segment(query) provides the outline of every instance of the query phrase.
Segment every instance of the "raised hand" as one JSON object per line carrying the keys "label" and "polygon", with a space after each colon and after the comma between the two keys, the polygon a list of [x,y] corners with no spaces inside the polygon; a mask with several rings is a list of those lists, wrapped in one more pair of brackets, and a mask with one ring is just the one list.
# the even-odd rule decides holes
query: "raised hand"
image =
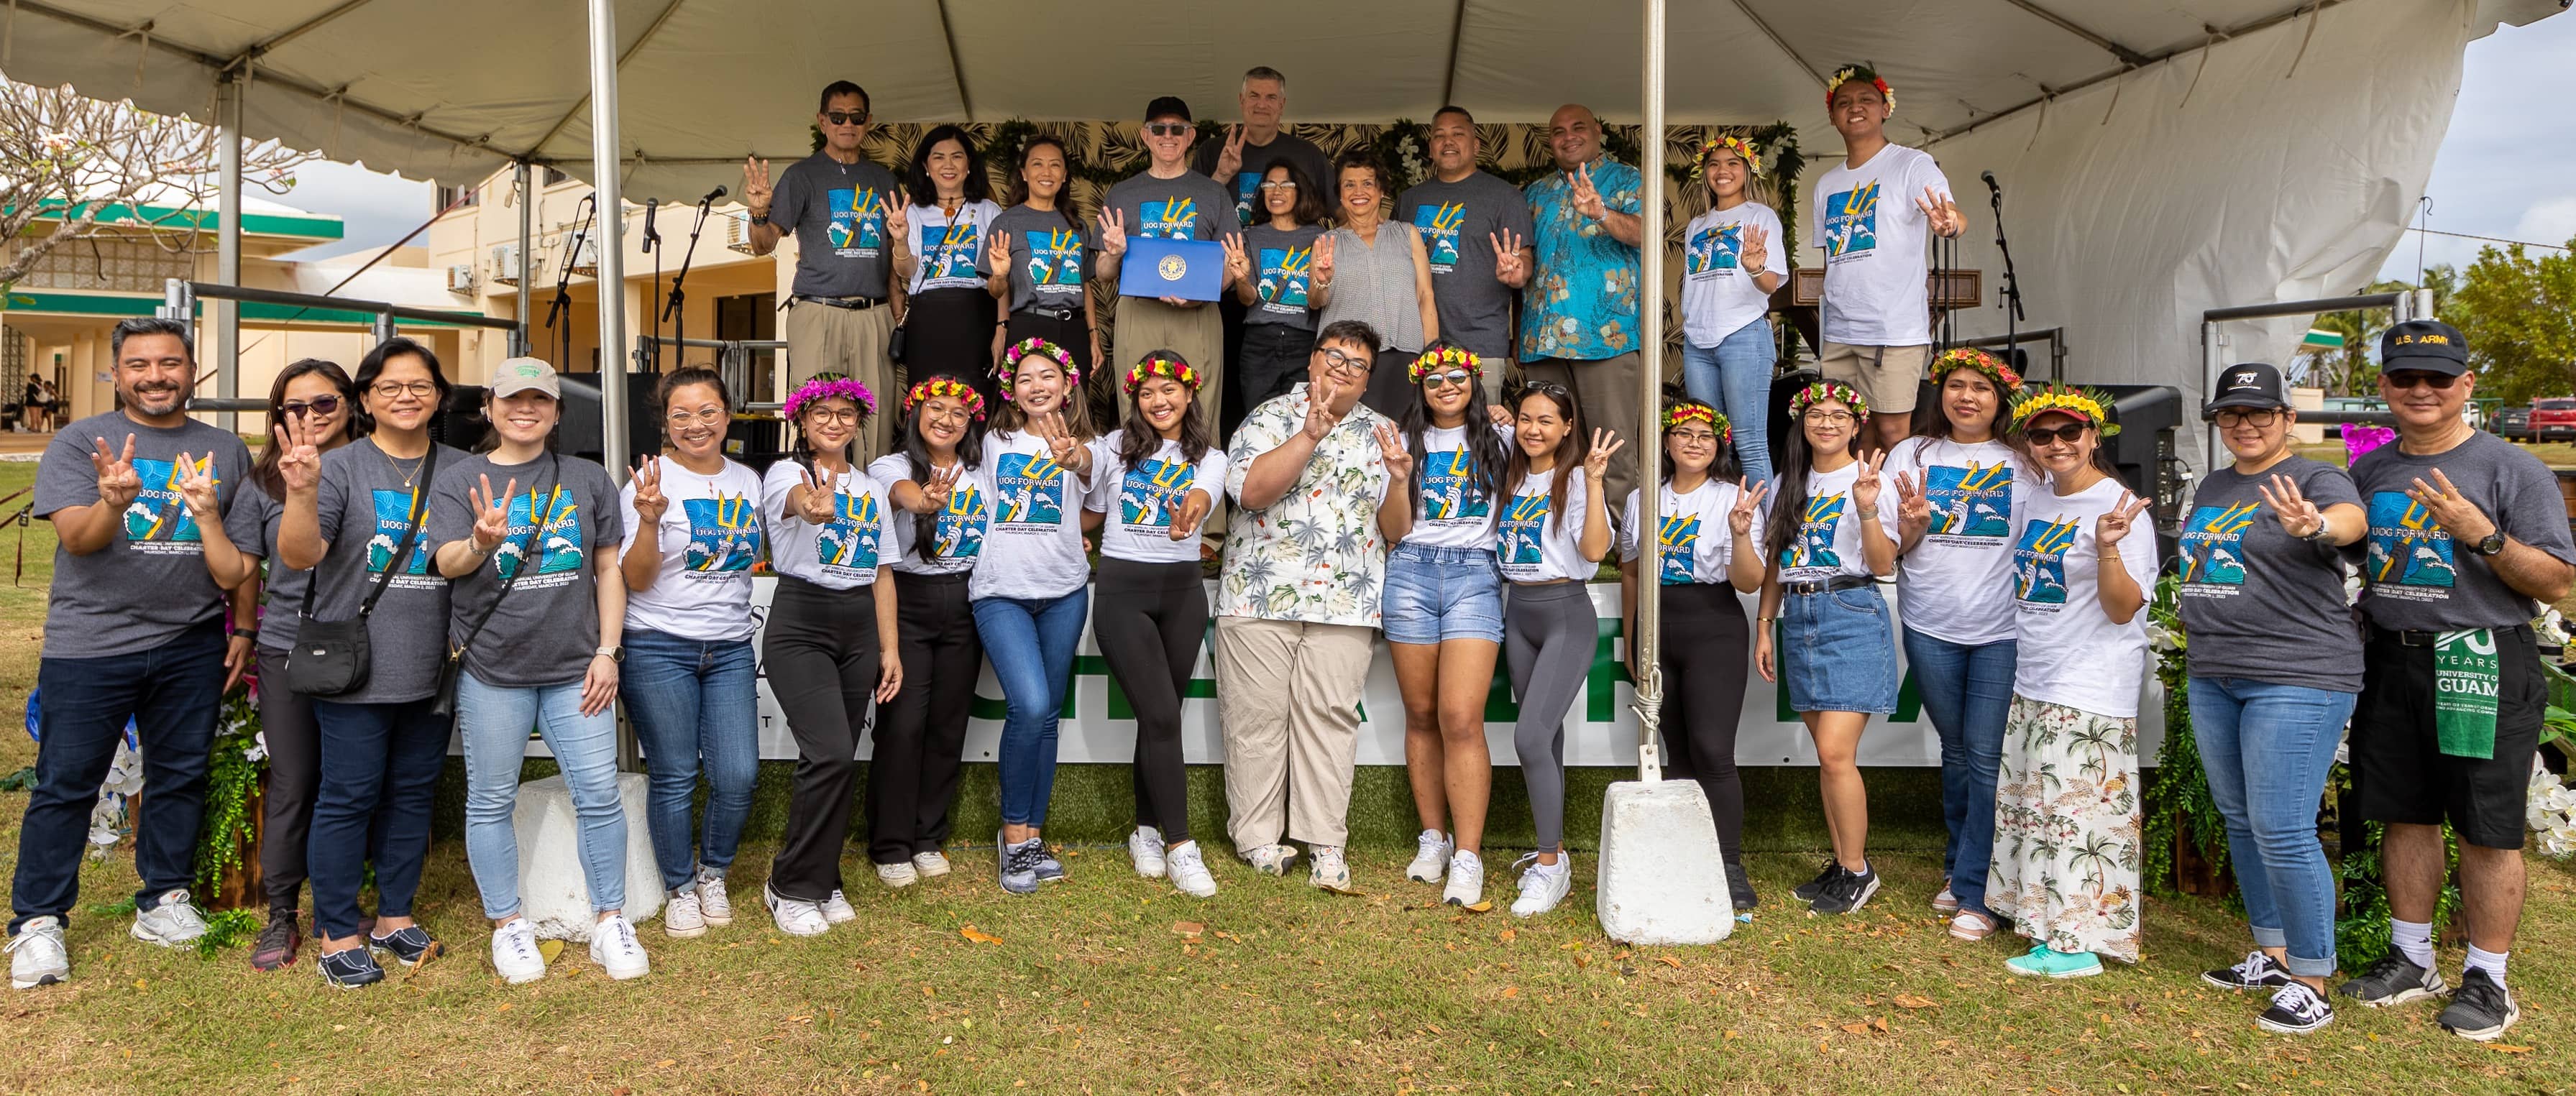
{"label": "raised hand", "polygon": [[1529,272],[1519,253],[1528,241],[1506,228],[1498,235],[1489,232],[1489,239],[1494,249],[1496,279],[1504,284],[1517,288],[1525,285]]}
{"label": "raised hand", "polygon": [[1226,277],[1229,283],[1249,281],[1252,269],[1251,261],[1240,236],[1226,235],[1219,238],[1224,251]]}
{"label": "raised hand", "polygon": [[210,457],[202,466],[187,453],[179,454],[175,488],[201,526],[207,522],[220,520],[220,496]]}
{"label": "raised hand", "polygon": [[1742,226],[1742,234],[1737,253],[1738,269],[1748,277],[1761,272],[1768,260],[1767,234],[1760,226],[1747,223]]}
{"label": "raised hand", "polygon": [[1899,501],[1898,514],[1901,529],[1928,528],[1932,512],[1927,490],[1928,480],[1919,483],[1912,474],[1900,472],[1895,478]]}
{"label": "raised hand", "polygon": [[1330,408],[1341,389],[1338,380],[1328,371],[1321,381],[1309,388],[1309,407],[1302,431],[1312,442],[1321,443],[1335,429],[1343,416]]}
{"label": "raised hand", "polygon": [[1189,492],[1170,525],[1169,532],[1170,539],[1177,542],[1186,540],[1196,535],[1204,518],[1213,506],[1212,500],[1204,491],[1194,490]]}
{"label": "raised hand", "polygon": [[1390,423],[1381,423],[1373,429],[1379,446],[1381,459],[1392,481],[1400,481],[1409,478],[1414,459],[1407,449],[1403,438],[1397,427]]}
{"label": "raised hand", "polygon": [[2326,524],[2324,516],[2314,502],[2305,498],[2294,479],[2274,472],[2268,486],[2258,483],[2257,488],[2264,502],[2274,513],[2285,533],[2294,538],[2305,539],[2316,535]]}
{"label": "raised hand", "polygon": [[2426,507],[2445,530],[2458,541],[2479,542],[2496,531],[2496,525],[2475,503],[2467,499],[2437,467],[2432,473],[2434,484],[2429,484],[2421,478],[2414,479],[2406,494],[2415,502]]}
{"label": "raised hand", "polygon": [[1501,403],[1488,404],[1487,410],[1489,417],[1494,423],[1506,426],[1516,426],[1517,417],[1511,408]]}
{"label": "raised hand", "polygon": [[989,236],[986,241],[989,258],[990,272],[993,276],[1007,278],[1012,272],[1012,253],[1008,234],[997,233]]}
{"label": "raised hand", "polygon": [[1768,482],[1755,482],[1747,478],[1739,482],[1738,500],[1729,512],[1728,518],[1731,531],[1736,537],[1750,535],[1762,501],[1768,490]]}
{"label": "raised hand", "polygon": [[1584,458],[1584,470],[1588,481],[1597,488],[1604,480],[1612,455],[1626,444],[1615,431],[1596,428],[1592,433],[1591,445]]}
{"label": "raised hand", "polygon": [[755,217],[765,216],[771,206],[774,191],[769,164],[765,161],[754,157],[747,156],[744,165],[743,200],[750,213]]}
{"label": "raised hand", "polygon": [[2106,550],[2115,546],[2131,529],[2135,518],[2147,509],[2148,500],[2136,497],[2129,492],[2123,491],[2120,502],[2097,519],[2095,530],[2097,550]]}
{"label": "raised hand", "polygon": [[1883,486],[1880,476],[1880,470],[1886,453],[1882,450],[1868,453],[1858,459],[1858,468],[1852,488],[1853,499],[1861,511],[1872,511],[1877,508]]}
{"label": "raised hand", "polygon": [[479,553],[488,554],[498,548],[508,534],[508,499],[515,494],[515,478],[510,479],[502,492],[495,494],[489,482],[488,473],[480,476],[480,488],[468,487],[469,506],[476,517],[471,532],[472,543]]}
{"label": "raised hand", "polygon": [[936,514],[945,509],[949,502],[955,485],[963,470],[962,462],[951,465],[944,469],[934,468],[928,480],[918,486],[924,502],[928,509],[924,512]]}
{"label": "raised hand", "polygon": [[1309,278],[1311,286],[1320,287],[1330,284],[1334,263],[1334,236],[1328,233],[1316,239],[1312,246],[1309,264]]}
{"label": "raised hand", "polygon": [[1099,238],[1098,243],[1105,255],[1113,257],[1123,255],[1127,245],[1122,211],[1114,207],[1105,207],[1096,218]]}
{"label": "raised hand", "polygon": [[1246,139],[1243,125],[1237,124],[1230,128],[1229,136],[1220,150],[1213,174],[1220,182],[1231,182],[1241,168]]}
{"label": "raised hand", "polygon": [[890,194],[880,197],[880,206],[887,235],[895,241],[908,241],[908,217],[905,204]]}
{"label": "raised hand", "polygon": [[804,491],[795,508],[798,516],[809,524],[818,525],[830,524],[836,516],[837,504],[837,484],[831,481],[832,477],[819,476],[813,468],[803,468],[799,474]]}
{"label": "raised hand", "polygon": [[660,490],[661,460],[658,456],[648,456],[634,474],[632,481],[634,488],[633,505],[641,522],[647,525],[658,524],[666,512],[669,500]]}
{"label": "raised hand", "polygon": [[1951,197],[1939,193],[1932,187],[1926,186],[1922,196],[1916,199],[1917,208],[1924,213],[1931,231],[1945,238],[1958,236],[1964,230],[1964,217]]}
{"label": "raised hand", "polygon": [[284,486],[292,493],[310,492],[317,487],[320,469],[317,430],[306,415],[294,415],[282,424],[280,429],[272,430],[271,445],[280,446],[280,458],[277,468]]}
{"label": "raised hand", "polygon": [[1037,418],[1032,424],[1034,430],[1048,446],[1051,459],[1058,465],[1069,470],[1078,470],[1087,466],[1080,453],[1085,447],[1071,436],[1060,412],[1050,412]]}
{"label": "raised hand", "polygon": [[128,433],[120,455],[110,448],[106,437],[95,437],[95,450],[90,456],[96,473],[98,495],[119,512],[132,503],[141,490],[141,480],[133,466],[134,436]]}
{"label": "raised hand", "polygon": [[1572,186],[1571,202],[1577,212],[1589,219],[1597,221],[1603,219],[1607,212],[1605,203],[1589,175],[1588,164],[1578,166],[1577,172],[1568,178]]}

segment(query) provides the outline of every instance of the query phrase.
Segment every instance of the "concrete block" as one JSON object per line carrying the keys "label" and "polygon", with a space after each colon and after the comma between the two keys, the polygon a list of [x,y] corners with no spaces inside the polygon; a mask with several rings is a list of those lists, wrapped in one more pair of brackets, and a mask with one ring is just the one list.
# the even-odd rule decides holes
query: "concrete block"
{"label": "concrete block", "polygon": [[1611,784],[1604,795],[1596,912],[1606,933],[1614,940],[1633,945],[1691,945],[1716,943],[1728,937],[1736,923],[1709,804],[1700,786],[1691,780],[1667,780],[1654,783],[1626,781]]}
{"label": "concrete block", "polygon": [[[578,846],[580,829],[568,788],[560,774],[522,784],[513,819],[519,855],[519,886],[523,915],[534,924],[537,937],[586,943],[596,918]],[[619,773],[617,785],[628,834],[623,859],[626,874],[624,911],[630,922],[641,923],[658,913],[665,897],[646,825],[647,777],[641,773]]]}

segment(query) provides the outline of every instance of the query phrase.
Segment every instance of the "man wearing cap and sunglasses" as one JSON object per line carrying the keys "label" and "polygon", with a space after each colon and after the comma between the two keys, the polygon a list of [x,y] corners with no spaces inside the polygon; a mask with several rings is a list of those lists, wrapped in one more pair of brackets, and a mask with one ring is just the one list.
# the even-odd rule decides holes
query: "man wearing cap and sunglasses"
{"label": "man wearing cap and sunglasses", "polygon": [[[1191,170],[1187,157],[1197,134],[1187,104],[1177,96],[1160,96],[1148,103],[1140,135],[1151,157],[1147,170],[1112,186],[1103,197],[1098,225],[1103,253],[1095,275],[1116,286],[1128,240],[1138,238],[1211,241],[1241,235],[1232,191],[1203,173]],[[1221,315],[1205,301],[1170,297],[1156,298],[1119,296],[1112,326],[1111,362],[1133,364],[1154,348],[1166,348],[1198,368],[1205,379],[1196,398],[1206,422],[1218,422],[1225,369]]]}
{"label": "man wearing cap and sunglasses", "polygon": [[2443,822],[2457,830],[2468,950],[2458,989],[2438,1020],[2445,1029],[2478,1042],[2499,1038],[2520,1016],[2506,986],[2506,961],[2521,914],[2527,788],[2547,698],[2530,619],[2576,582],[2576,551],[2552,473],[2530,453],[2471,426],[2461,414],[2476,385],[2462,334],[2444,323],[2418,320],[2395,325],[2382,337],[2380,389],[2398,421],[2399,439],[2359,458],[2351,469],[2367,510],[2361,606],[2368,621],[2364,681],[2349,739],[2354,788],[2362,818],[2386,823],[2382,867],[2393,919],[2390,954],[2337,992],[2377,1007],[2442,995],[2447,986],[2435,970],[2430,924],[2446,873]]}
{"label": "man wearing cap and sunglasses", "polygon": [[[753,254],[768,255],[786,232],[794,232],[798,245],[796,270],[781,326],[788,345],[789,390],[823,371],[847,374],[877,393],[894,388],[889,344],[896,320],[888,301],[892,254],[902,243],[904,201],[893,174],[860,154],[871,120],[869,95],[861,86],[845,80],[833,82],[822,91],[814,125],[824,141],[820,150],[780,172],[773,187],[768,162],[749,157],[745,161],[743,200],[747,206]],[[888,451],[895,416],[877,416],[862,427],[861,444],[868,454]]]}

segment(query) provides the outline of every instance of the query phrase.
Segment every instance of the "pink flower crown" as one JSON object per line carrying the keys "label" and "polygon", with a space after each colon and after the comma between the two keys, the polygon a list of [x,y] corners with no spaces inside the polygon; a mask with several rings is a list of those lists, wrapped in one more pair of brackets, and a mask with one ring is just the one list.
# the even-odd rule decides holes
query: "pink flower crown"
{"label": "pink flower crown", "polygon": [[1147,376],[1168,376],[1194,392],[1201,386],[1202,378],[1187,362],[1175,356],[1158,353],[1148,356],[1131,367],[1124,378],[1123,386],[1126,393],[1133,395]]}
{"label": "pink flower crown", "polygon": [[1843,403],[1850,408],[1857,419],[1866,420],[1870,413],[1865,400],[1854,387],[1839,381],[1824,380],[1808,384],[1793,395],[1789,405],[1789,415],[1793,420],[1801,417],[1806,409],[1819,401],[1830,400]]}
{"label": "pink flower crown", "polygon": [[859,405],[867,415],[874,415],[878,406],[872,392],[862,383],[845,375],[834,373],[821,373],[808,380],[789,397],[784,406],[784,415],[790,422],[799,417],[804,409],[818,401],[831,398],[846,398]]}
{"label": "pink flower crown", "polygon": [[1761,170],[1760,158],[1748,140],[1740,136],[1729,135],[1717,138],[1702,146],[1694,158],[1693,175],[1703,174],[1709,163],[1720,154],[1736,155],[1745,161],[1749,173],[1758,175]]}
{"label": "pink flower crown", "polygon": [[1481,357],[1472,351],[1460,346],[1450,345],[1434,350],[1426,350],[1417,357],[1408,368],[1409,379],[1418,384],[1427,375],[1441,366],[1450,365],[1462,366],[1472,373],[1479,373],[1481,369]]}
{"label": "pink flower crown", "polygon": [[973,419],[982,420],[985,416],[984,401],[980,393],[970,385],[953,377],[944,375],[929,378],[914,384],[907,393],[902,404],[907,414],[929,398],[952,398],[963,401]]}
{"label": "pink flower crown", "polygon": [[1001,364],[996,371],[1000,397],[1007,402],[1014,400],[1013,391],[1014,378],[1021,360],[1033,353],[1042,355],[1059,365],[1066,377],[1068,386],[1079,386],[1081,373],[1072,361],[1070,354],[1057,344],[1040,337],[1032,337],[1015,342],[1006,350]]}

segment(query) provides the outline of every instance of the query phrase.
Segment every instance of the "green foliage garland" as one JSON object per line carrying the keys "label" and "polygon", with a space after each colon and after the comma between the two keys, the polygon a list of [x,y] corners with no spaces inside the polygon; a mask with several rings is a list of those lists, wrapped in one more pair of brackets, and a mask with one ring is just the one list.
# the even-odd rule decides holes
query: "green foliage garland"
{"label": "green foliage garland", "polygon": [[2160,632],[2156,674],[2164,693],[2165,734],[2158,758],[2155,779],[2149,783],[2144,799],[2142,887],[2153,894],[2174,894],[2177,833],[2186,821],[2195,847],[2217,872],[2230,866],[2224,819],[2214,804],[2192,730],[2188,699],[2188,643],[2178,611],[2180,577],[2168,573],[2158,580],[2150,608],[2151,623]]}
{"label": "green foliage garland", "polygon": [[199,896],[216,895],[219,882],[226,871],[240,864],[251,826],[253,803],[259,793],[259,779],[266,766],[265,752],[258,746],[259,721],[253,691],[246,683],[224,699],[217,733],[211,749],[204,811],[195,859]]}

